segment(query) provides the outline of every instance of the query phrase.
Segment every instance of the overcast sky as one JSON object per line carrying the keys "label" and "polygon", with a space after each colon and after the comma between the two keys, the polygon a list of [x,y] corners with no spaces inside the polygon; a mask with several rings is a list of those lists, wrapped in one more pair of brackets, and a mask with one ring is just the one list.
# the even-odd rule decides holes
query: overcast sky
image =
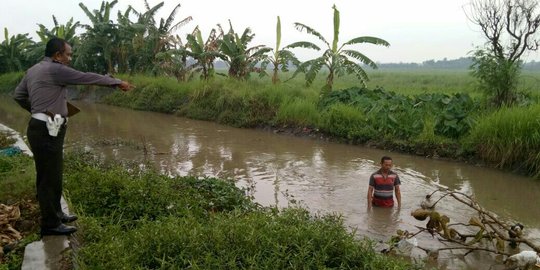
{"label": "overcast sky", "polygon": [[[340,44],[358,36],[375,36],[386,40],[391,44],[389,48],[371,45],[357,45],[353,48],[362,52],[376,62],[420,62],[432,59],[439,60],[444,58],[453,59],[465,56],[477,46],[483,45],[484,40],[477,26],[468,21],[464,11],[468,9],[469,0],[307,0],[279,0],[267,1],[245,0],[189,0],[177,1],[165,0],[165,6],[161,9],[158,17],[167,17],[176,4],[182,3],[176,17],[178,21],[191,15],[194,20],[179,30],[178,34],[183,37],[199,25],[205,39],[211,29],[219,23],[228,31],[228,19],[230,19],[236,31],[241,33],[248,26],[256,35],[252,45],[263,44],[275,48],[275,39],[276,17],[280,15],[282,26],[282,46],[298,41],[318,42],[313,36],[294,30],[293,23],[300,22],[318,30],[330,43],[332,39],[333,15],[331,7],[335,3],[341,14]],[[35,39],[38,22],[52,28],[53,23],[52,15],[56,16],[60,24],[64,24],[72,17],[85,25],[90,22],[78,5],[80,1],[72,0],[2,0],[2,9],[0,16],[0,28],[7,27],[11,35],[18,33],[29,33]],[[112,17],[116,21],[117,10],[125,10],[129,4],[139,11],[144,11],[144,0],[119,0]],[[296,53],[304,61],[316,55],[305,49],[297,49]],[[101,0],[84,0],[83,3],[91,10],[100,8]],[[531,53],[526,60],[540,60],[540,53]],[[149,0],[152,7],[161,1]],[[0,40],[4,40],[3,34]]]}

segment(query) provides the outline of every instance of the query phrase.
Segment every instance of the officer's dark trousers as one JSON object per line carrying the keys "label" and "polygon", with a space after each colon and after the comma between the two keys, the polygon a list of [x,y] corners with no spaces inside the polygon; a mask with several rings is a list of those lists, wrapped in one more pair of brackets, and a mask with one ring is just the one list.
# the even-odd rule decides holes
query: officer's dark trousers
{"label": "officer's dark trousers", "polygon": [[37,119],[31,118],[27,130],[27,135],[34,157],[36,172],[36,180],[37,196],[39,203],[41,214],[41,227],[48,228],[59,226],[61,222],[60,218],[62,214],[62,211],[60,202],[62,193],[63,155],[63,147],[66,130],[66,125],[64,124],[58,133],[57,137],[50,136],[45,122]]}

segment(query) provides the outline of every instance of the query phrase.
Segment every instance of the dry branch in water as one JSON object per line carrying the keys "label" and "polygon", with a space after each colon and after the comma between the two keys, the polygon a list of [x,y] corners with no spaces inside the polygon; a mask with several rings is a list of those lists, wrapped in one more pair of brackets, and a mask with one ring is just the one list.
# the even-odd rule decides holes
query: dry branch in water
{"label": "dry branch in water", "polygon": [[[464,255],[465,256],[474,251],[482,251],[507,256],[507,262],[514,263],[520,258],[529,255],[525,260],[523,265],[530,265],[527,263],[536,262],[532,264],[540,268],[540,245],[529,240],[524,237],[523,230],[524,226],[519,223],[510,224],[498,218],[496,214],[485,209],[478,204],[472,196],[460,192],[444,190],[437,190],[426,196],[421,204],[421,208],[412,211],[411,215],[416,219],[421,221],[428,220],[424,227],[415,226],[419,229],[416,233],[398,230],[397,236],[392,237],[391,242],[396,243],[393,248],[399,248],[400,244],[406,241],[416,243],[415,236],[421,233],[429,233],[440,242],[449,243],[453,245],[439,248],[427,248],[415,245],[418,248],[424,251],[431,257],[437,257],[440,251],[449,250],[461,250],[466,251]],[[450,223],[450,218],[446,215],[437,211],[435,206],[444,198],[451,198],[470,208],[474,213],[470,218],[468,223]],[[512,254],[506,251],[506,245],[515,248],[521,244],[525,245],[534,251],[522,251],[521,253],[511,256]],[[440,195],[436,200],[434,197],[435,193]]]}

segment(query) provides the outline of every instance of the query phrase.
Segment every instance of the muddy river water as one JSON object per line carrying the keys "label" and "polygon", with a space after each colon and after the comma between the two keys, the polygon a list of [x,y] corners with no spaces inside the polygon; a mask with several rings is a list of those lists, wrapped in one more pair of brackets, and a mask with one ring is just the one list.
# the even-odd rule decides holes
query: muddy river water
{"label": "muddy river water", "polygon": [[[422,226],[426,222],[416,221],[409,213],[418,207],[420,202],[426,194],[442,186],[473,195],[480,205],[498,214],[501,218],[521,221],[525,225],[528,236],[540,243],[540,182],[531,178],[497,170],[460,163],[436,160],[368,148],[284,135],[278,135],[264,131],[233,128],[209,122],[199,121],[157,113],[137,111],[92,103],[76,103],[83,111],[69,120],[66,141],[66,149],[77,146],[89,147],[109,158],[137,160],[151,159],[164,172],[174,175],[203,175],[235,179],[239,186],[249,188],[248,193],[258,202],[264,205],[288,206],[292,200],[314,212],[342,214],[348,227],[357,230],[358,234],[385,241],[399,229],[416,231],[415,226]],[[403,206],[399,209],[375,209],[368,211],[366,205],[366,197],[369,175],[378,169],[379,159],[384,155],[390,155],[394,160],[394,170],[400,175]],[[438,269],[491,269],[493,258],[489,255],[475,252],[464,257],[449,254],[438,256]],[[30,116],[4,95],[0,100],[0,122],[24,134]],[[467,222],[471,215],[469,209],[456,202],[444,199],[438,209],[449,216],[452,221]],[[418,245],[429,247],[437,244],[429,235],[418,235]]]}

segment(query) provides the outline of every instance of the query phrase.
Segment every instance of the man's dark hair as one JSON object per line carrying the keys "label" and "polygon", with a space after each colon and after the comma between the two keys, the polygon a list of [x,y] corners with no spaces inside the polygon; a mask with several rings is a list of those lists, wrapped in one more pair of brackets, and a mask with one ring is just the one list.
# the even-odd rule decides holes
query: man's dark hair
{"label": "man's dark hair", "polygon": [[56,37],[49,40],[46,45],[45,56],[48,57],[52,57],[57,52],[63,53],[65,49],[65,44],[67,43],[64,39],[58,38],[57,39]]}
{"label": "man's dark hair", "polygon": [[384,163],[385,160],[389,160],[392,161],[392,158],[388,156],[383,156],[381,159],[381,163]]}

